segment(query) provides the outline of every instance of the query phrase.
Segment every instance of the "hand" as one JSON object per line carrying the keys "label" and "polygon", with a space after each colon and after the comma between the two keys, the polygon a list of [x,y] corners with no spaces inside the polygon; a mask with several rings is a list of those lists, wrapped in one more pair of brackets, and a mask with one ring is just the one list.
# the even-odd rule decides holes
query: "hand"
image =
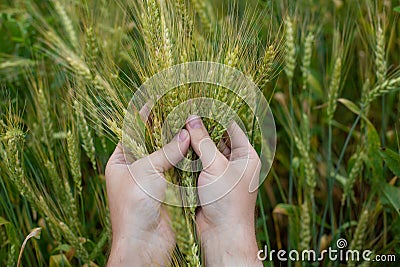
{"label": "hand", "polygon": [[[127,163],[121,144],[118,145],[108,162],[106,169],[107,192],[109,204],[113,236],[111,253],[109,259],[108,266],[132,266],[133,262],[137,266],[165,266],[170,264],[170,253],[175,246],[175,241],[166,210],[162,207],[161,202],[150,197],[147,193],[160,199],[165,196],[166,182],[163,176],[163,172],[172,167],[182,159],[186,153],[190,144],[189,133],[183,129],[174,139],[162,149],[132,163]],[[152,191],[145,193],[143,187]],[[142,187],[138,185],[137,180]]]}
{"label": "hand", "polygon": [[[258,180],[261,165],[258,155],[239,126],[235,122],[227,129],[230,139],[231,147],[225,147],[222,154],[210,138],[207,131],[199,117],[191,116],[185,126],[190,135],[191,145],[202,162],[203,168],[198,180],[198,191],[201,207],[197,215],[196,221],[204,250],[206,266],[263,266],[257,258],[258,249],[255,236],[254,213],[257,195],[257,191],[250,193],[248,188],[253,178]],[[225,192],[227,194],[220,198]]]}

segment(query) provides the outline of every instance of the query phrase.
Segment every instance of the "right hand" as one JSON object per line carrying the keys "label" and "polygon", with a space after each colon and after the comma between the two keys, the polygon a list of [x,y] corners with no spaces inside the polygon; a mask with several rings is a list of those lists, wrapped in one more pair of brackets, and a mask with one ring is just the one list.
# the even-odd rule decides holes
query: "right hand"
{"label": "right hand", "polygon": [[[200,118],[196,116],[191,116],[186,123],[186,128],[190,134],[191,146],[202,162],[203,168],[198,180],[198,191],[201,208],[197,215],[196,220],[198,230],[205,252],[207,266],[262,266],[261,262],[256,259],[258,250],[255,236],[254,213],[257,195],[257,191],[249,193],[249,185],[254,178],[258,180],[261,166],[258,155],[239,126],[234,121],[227,130],[230,138],[230,147],[224,148],[224,153],[220,152],[211,139]],[[201,188],[209,183],[214,184]]]}

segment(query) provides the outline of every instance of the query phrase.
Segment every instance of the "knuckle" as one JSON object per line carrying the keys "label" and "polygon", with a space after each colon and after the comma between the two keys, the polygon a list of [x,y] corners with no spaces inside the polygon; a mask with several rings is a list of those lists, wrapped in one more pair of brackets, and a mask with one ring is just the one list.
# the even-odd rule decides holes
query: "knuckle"
{"label": "knuckle", "polygon": [[249,151],[248,153],[250,158],[255,160],[259,160],[259,156],[255,149],[254,148],[250,146]]}

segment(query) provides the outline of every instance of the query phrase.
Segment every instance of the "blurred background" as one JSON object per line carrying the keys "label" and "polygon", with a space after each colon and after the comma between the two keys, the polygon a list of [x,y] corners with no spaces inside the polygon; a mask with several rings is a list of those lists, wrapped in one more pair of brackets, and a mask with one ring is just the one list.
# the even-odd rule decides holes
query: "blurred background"
{"label": "blurred background", "polygon": [[[383,266],[398,266],[400,259],[400,168],[399,117],[400,1],[379,1],[304,0],[296,1],[216,1],[204,0],[176,1],[46,0],[0,0],[0,266],[16,266],[23,239],[39,226],[42,233],[32,232],[37,237],[28,242],[21,256],[22,266],[105,266],[110,246],[111,236],[105,188],[104,170],[107,160],[118,141],[125,107],[136,88],[150,76],[164,67],[165,58],[158,59],[155,50],[147,46],[146,29],[158,26],[144,24],[143,17],[159,11],[163,22],[169,29],[173,46],[171,59],[174,64],[186,61],[201,60],[217,61],[227,64],[225,53],[238,50],[236,68],[253,78],[269,101],[277,126],[278,145],[272,170],[259,190],[256,212],[256,229],[259,246],[275,249],[314,249],[318,251],[335,246],[338,238],[346,238],[349,249],[372,250],[374,255],[391,254],[396,256],[397,262],[386,262]],[[265,262],[265,266],[377,266],[378,262],[330,262],[326,259],[320,262]],[[179,23],[190,25],[188,36],[181,34]],[[191,266],[183,260],[174,265]],[[115,120],[104,115],[115,114]]]}

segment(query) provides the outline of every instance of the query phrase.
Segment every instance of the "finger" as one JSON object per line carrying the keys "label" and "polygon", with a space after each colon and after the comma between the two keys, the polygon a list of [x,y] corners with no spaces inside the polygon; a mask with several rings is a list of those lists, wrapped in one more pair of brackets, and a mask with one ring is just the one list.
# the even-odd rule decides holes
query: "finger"
{"label": "finger", "polygon": [[218,146],[217,146],[220,152],[227,158],[229,158],[231,151],[227,144],[227,140],[221,139],[218,144]]}
{"label": "finger", "polygon": [[151,100],[145,104],[141,109],[139,112],[140,116],[143,121],[146,121],[149,116],[151,111],[150,106],[152,106],[152,102]]}
{"label": "finger", "polygon": [[231,149],[231,144],[228,132],[226,131],[225,131],[222,137],[222,139],[223,139],[226,146],[230,149]]}
{"label": "finger", "polygon": [[251,145],[246,135],[242,130],[237,124],[238,123],[234,122],[228,127],[227,131],[229,135],[230,139],[231,149],[231,154],[230,159],[232,160],[241,159],[245,159],[258,158],[258,156],[254,149]]}
{"label": "finger", "polygon": [[107,166],[112,165],[122,164],[126,164],[126,160],[122,145],[121,142],[120,144],[119,142],[114,151],[110,157],[108,161]]}
{"label": "finger", "polygon": [[[108,177],[112,176],[113,175],[109,175],[115,170],[115,166],[117,166],[118,169],[122,169],[122,165],[128,166],[127,165],[126,158],[124,153],[122,144],[120,143],[119,142],[114,151],[110,157],[106,165],[105,172],[105,176]],[[108,184],[108,180],[107,178],[107,182]]]}
{"label": "finger", "polygon": [[207,131],[202,122],[201,118],[197,116],[190,116],[186,123],[186,127],[189,132],[190,136],[191,145],[196,154],[199,156],[203,166],[203,170],[210,168],[213,164],[218,163],[227,162],[227,160],[217,148],[214,143],[211,139]]}
{"label": "finger", "polygon": [[164,172],[172,167],[177,165],[185,156],[188,150],[190,143],[189,133],[183,128],[178,134],[171,142],[166,145],[161,149],[151,154],[146,158],[153,168],[158,172]]}

